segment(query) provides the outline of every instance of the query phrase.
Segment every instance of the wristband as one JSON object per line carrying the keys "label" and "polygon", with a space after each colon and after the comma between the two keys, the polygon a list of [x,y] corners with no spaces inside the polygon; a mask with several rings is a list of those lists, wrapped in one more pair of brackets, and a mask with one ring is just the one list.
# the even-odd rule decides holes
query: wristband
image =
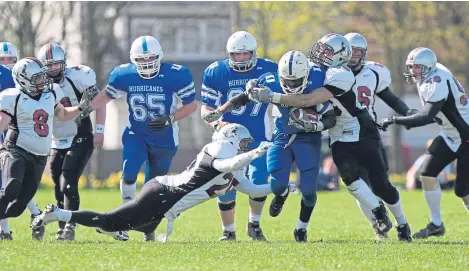
{"label": "wristband", "polygon": [[95,133],[99,134],[103,134],[104,132],[105,125],[101,124],[96,124],[96,126]]}

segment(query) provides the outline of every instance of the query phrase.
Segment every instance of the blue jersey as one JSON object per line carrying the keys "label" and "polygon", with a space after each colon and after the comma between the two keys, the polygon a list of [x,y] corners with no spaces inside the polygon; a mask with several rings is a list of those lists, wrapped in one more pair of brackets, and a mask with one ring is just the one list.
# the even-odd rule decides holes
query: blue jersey
{"label": "blue jersey", "polygon": [[[13,80],[12,73],[8,68],[2,65],[0,65],[0,92],[6,89],[15,87],[15,84]],[[1,137],[2,142],[3,142],[6,132],[5,130],[4,132],[2,132],[0,137]]]}
{"label": "blue jersey", "polygon": [[[290,110],[292,107],[281,105],[276,104],[274,115],[276,115],[275,124],[275,128],[277,132],[285,134],[294,134],[304,132],[304,130],[299,129],[292,126],[288,124],[290,116]],[[304,89],[303,94],[310,93],[316,89],[322,87],[325,79],[325,70],[319,66],[313,65],[311,68],[308,79],[307,87]],[[258,83],[268,87],[274,92],[279,93],[284,93],[280,85],[280,80],[279,76],[277,72],[263,74],[259,79]],[[325,112],[329,106],[330,102],[327,102],[315,108],[315,109],[318,114],[321,114]]]}
{"label": "blue jersey", "polygon": [[[237,72],[230,68],[227,60],[220,60],[207,67],[204,73],[201,92],[201,97],[203,105],[215,108],[223,104],[231,98],[244,92],[246,83],[251,79],[256,79],[261,75],[267,72],[276,72],[278,68],[275,62],[258,57],[256,66],[247,72]],[[247,128],[256,142],[270,140],[270,122],[267,111],[268,104],[253,104],[251,103],[223,115],[222,121],[241,124]]]}
{"label": "blue jersey", "polygon": [[2,65],[0,65],[0,91],[2,91],[8,88],[14,88],[15,86],[15,84],[13,80],[12,73],[8,68]]}
{"label": "blue jersey", "polygon": [[166,63],[162,63],[160,70],[157,76],[151,79],[144,79],[138,74],[135,64],[126,63],[114,68],[110,75],[108,84],[106,88],[106,93],[110,98],[115,99],[127,94],[126,98],[129,108],[128,127],[131,133],[144,137],[146,143],[154,146],[171,148],[178,145],[178,127],[176,122],[171,127],[158,131],[151,131],[148,127],[148,123],[157,116],[161,116],[173,114],[178,108],[179,101],[184,105],[191,103],[195,100],[195,88],[191,73],[186,67],[179,65]]}

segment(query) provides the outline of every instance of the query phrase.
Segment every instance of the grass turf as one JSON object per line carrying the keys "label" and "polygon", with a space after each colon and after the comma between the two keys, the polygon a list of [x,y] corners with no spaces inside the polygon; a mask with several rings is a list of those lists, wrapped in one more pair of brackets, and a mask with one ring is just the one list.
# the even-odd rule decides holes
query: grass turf
{"label": "grass turf", "polygon": [[[444,192],[442,200],[442,213],[447,231],[446,236],[415,241],[411,244],[397,242],[397,234],[394,228],[390,232],[391,241],[375,244],[373,231],[359,210],[353,198],[345,192],[319,193],[317,205],[313,213],[308,233],[309,244],[298,244],[293,241],[293,230],[297,222],[300,206],[300,196],[294,194],[289,197],[281,215],[275,219],[268,216],[268,206],[272,197],[268,198],[261,224],[269,243],[259,243],[251,241],[246,234],[248,207],[248,196],[238,194],[236,218],[238,242],[222,243],[217,241],[222,233],[215,200],[211,200],[184,213],[175,221],[175,229],[168,243],[142,243],[142,233],[130,232],[131,240],[127,242],[118,242],[107,236],[97,234],[94,229],[81,226],[77,229],[76,241],[71,243],[55,241],[54,237],[57,227],[55,223],[47,226],[44,241],[31,240],[29,226],[29,215],[27,211],[19,218],[9,220],[15,241],[0,241],[0,270],[469,270],[469,217],[460,200],[451,192]],[[427,225],[429,217],[423,194],[419,192],[401,192],[401,198],[412,230],[416,231]],[[121,203],[119,190],[83,190],[81,194],[81,208],[99,211],[107,211]],[[41,208],[53,201],[53,190],[40,190],[34,198]],[[167,228],[164,221],[156,231],[161,234]]]}

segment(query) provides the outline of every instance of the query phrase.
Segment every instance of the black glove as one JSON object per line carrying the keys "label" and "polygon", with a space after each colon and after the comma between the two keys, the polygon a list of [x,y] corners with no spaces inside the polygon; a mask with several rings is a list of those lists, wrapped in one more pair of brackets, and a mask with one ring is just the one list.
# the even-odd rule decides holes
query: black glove
{"label": "black glove", "polygon": [[159,131],[164,129],[172,125],[174,121],[174,115],[167,115],[165,116],[161,116],[157,117],[148,124],[149,129],[152,131]]}
{"label": "black glove", "polygon": [[395,118],[393,115],[392,117],[383,119],[381,121],[381,125],[380,123],[381,128],[383,131],[387,131],[388,126],[395,123]]}

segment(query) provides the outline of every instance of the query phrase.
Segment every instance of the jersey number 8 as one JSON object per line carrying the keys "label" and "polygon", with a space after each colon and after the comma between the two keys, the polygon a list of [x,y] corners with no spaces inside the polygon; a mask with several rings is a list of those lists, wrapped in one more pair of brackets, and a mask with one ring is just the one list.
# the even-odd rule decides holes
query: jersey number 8
{"label": "jersey number 8", "polygon": [[147,95],[141,94],[132,94],[129,99],[129,105],[131,109],[133,116],[134,120],[138,121],[143,122],[148,118],[153,119],[158,116],[162,116],[165,115],[165,105],[161,102],[165,100],[165,94],[145,94]]}

